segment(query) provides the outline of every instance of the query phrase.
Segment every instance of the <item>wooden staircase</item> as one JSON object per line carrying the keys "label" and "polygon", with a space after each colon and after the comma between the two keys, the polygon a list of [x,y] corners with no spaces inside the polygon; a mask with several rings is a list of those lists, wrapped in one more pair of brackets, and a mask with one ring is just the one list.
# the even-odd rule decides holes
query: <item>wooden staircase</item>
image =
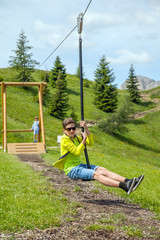
{"label": "wooden staircase", "polygon": [[42,142],[38,142],[36,143],[8,143],[7,145],[8,149],[8,153],[11,154],[38,154],[45,153],[45,148],[43,143]]}

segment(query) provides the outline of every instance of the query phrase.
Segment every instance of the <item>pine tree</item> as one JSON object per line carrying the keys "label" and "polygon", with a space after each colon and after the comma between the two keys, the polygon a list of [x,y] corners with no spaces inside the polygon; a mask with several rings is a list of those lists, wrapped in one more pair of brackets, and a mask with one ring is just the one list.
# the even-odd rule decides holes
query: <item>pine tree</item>
{"label": "pine tree", "polygon": [[43,81],[49,83],[49,72],[45,71],[44,73],[44,70],[41,74],[41,81]]}
{"label": "pine tree", "polygon": [[64,81],[64,84],[67,85],[66,78],[67,75],[66,72],[65,66],[62,64],[59,56],[57,56],[55,62],[54,61],[54,66],[51,70],[50,77],[50,83],[53,88],[55,88],[56,82],[57,81],[59,74],[61,77],[61,81]]}
{"label": "pine tree", "polygon": [[9,61],[10,67],[12,67],[18,70],[19,74],[17,75],[17,79],[22,82],[29,81],[31,81],[31,74],[34,70],[34,67],[38,64],[40,64],[37,61],[32,59],[32,53],[27,53],[33,48],[27,44],[30,42],[27,39],[23,30],[22,30],[17,41],[17,50],[12,50],[15,54],[17,56],[10,56],[10,60]]}
{"label": "pine tree", "polygon": [[[80,66],[78,66],[76,71],[76,75],[79,79],[80,77]],[[85,73],[83,71],[82,75],[83,73],[83,79],[85,77]]]}
{"label": "pine tree", "polygon": [[60,75],[59,75],[55,85],[55,89],[56,89],[55,95],[54,95],[52,100],[48,111],[50,115],[51,115],[58,118],[62,119],[66,116],[66,112],[68,109],[68,94],[66,92],[66,84],[63,79],[62,79]]}
{"label": "pine tree", "polygon": [[135,74],[135,70],[133,66],[133,65],[132,63],[129,71],[129,74],[127,82],[127,88],[130,94],[131,101],[135,103],[139,103],[140,101],[140,90],[138,88],[138,81]]}
{"label": "pine tree", "polygon": [[113,70],[109,68],[109,62],[107,62],[105,56],[102,56],[102,58],[100,60],[98,67],[94,73],[96,85],[95,83],[95,104],[97,107],[105,112],[114,112],[114,111],[117,107],[117,100],[118,102],[117,96],[118,92],[115,84],[112,84],[115,79],[114,75]]}

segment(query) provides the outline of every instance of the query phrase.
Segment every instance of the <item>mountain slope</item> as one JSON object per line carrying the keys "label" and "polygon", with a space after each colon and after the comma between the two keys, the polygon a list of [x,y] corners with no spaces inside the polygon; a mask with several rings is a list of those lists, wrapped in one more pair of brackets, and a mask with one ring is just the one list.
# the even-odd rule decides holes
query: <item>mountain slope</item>
{"label": "mountain slope", "polygon": [[[142,90],[146,90],[154,88],[160,86],[160,81],[156,81],[152,79],[142,76],[136,76],[139,84],[139,89]],[[127,88],[127,79],[120,87],[121,90],[123,90]]]}

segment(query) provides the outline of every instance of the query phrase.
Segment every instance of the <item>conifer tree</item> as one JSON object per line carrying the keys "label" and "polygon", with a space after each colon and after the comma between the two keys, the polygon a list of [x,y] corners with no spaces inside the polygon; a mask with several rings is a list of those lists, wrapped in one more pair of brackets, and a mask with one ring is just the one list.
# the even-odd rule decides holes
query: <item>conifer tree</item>
{"label": "conifer tree", "polygon": [[[43,104],[46,106],[48,106],[50,102],[51,97],[50,94],[50,90],[48,86],[48,85],[44,86],[43,87]],[[44,82],[46,82],[45,80]]]}
{"label": "conifer tree", "polygon": [[114,111],[117,107],[117,100],[118,102],[117,96],[118,92],[115,84],[112,84],[115,79],[114,75],[113,70],[109,68],[109,61],[108,63],[104,55],[102,58],[101,58],[98,66],[94,74],[95,78],[95,83],[96,81],[95,88],[95,104],[97,107],[105,112],[114,112]]}
{"label": "conifer tree", "polygon": [[66,116],[66,112],[68,109],[68,95],[66,91],[66,83],[61,77],[61,75],[58,75],[58,78],[56,82],[55,87],[56,91],[55,94],[52,99],[50,106],[48,110],[49,114],[55,117],[62,119]]}
{"label": "conifer tree", "polygon": [[129,74],[127,82],[127,88],[130,94],[131,101],[135,103],[139,103],[140,101],[140,90],[138,88],[138,81],[135,74],[135,70],[133,66],[133,65],[132,63],[129,71]]}
{"label": "conifer tree", "polygon": [[65,66],[62,64],[59,56],[57,56],[55,62],[54,61],[54,66],[51,70],[50,77],[50,83],[53,88],[55,88],[56,82],[58,78],[59,74],[61,77],[61,81],[64,81],[64,83],[62,84],[67,85],[66,78],[67,75],[66,72]]}
{"label": "conifer tree", "polygon": [[17,78],[18,80],[23,82],[27,81],[31,81],[31,74],[34,70],[34,67],[38,64],[40,64],[37,61],[32,59],[32,53],[29,53],[29,51],[33,48],[27,44],[30,42],[27,39],[23,30],[22,30],[19,35],[19,37],[17,41],[17,50],[12,50],[15,54],[17,56],[10,56],[10,60],[9,61],[10,67],[12,67],[18,70],[19,74],[18,72]]}

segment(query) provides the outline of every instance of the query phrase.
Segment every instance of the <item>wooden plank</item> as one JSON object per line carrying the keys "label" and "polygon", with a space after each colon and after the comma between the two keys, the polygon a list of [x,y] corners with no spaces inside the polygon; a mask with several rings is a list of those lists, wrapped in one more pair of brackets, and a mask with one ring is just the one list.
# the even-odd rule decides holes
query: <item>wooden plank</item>
{"label": "wooden plank", "polygon": [[40,87],[39,85],[38,90],[39,104],[39,131],[38,140],[40,143],[41,139],[41,120],[40,107],[41,95],[40,97],[41,92],[40,91]]}
{"label": "wooden plank", "polygon": [[7,148],[7,111],[6,96],[6,87],[4,84],[3,95],[3,104],[4,118],[4,129],[3,127],[4,133],[4,152],[6,152]]}
{"label": "wooden plank", "polygon": [[44,123],[43,116],[43,97],[42,99],[43,93],[43,84],[41,84],[39,88],[39,107],[40,117],[41,127],[42,137],[42,141],[44,145],[44,148],[46,148],[45,135]]}
{"label": "wooden plank", "polygon": [[30,130],[24,130],[20,129],[22,130],[7,130],[7,132],[32,132],[33,130],[28,129]]}
{"label": "wooden plank", "polygon": [[2,81],[1,85],[2,87],[1,88],[1,92],[2,106],[2,145],[4,149],[4,107],[3,96],[4,88],[4,84]]}
{"label": "wooden plank", "polygon": [[48,85],[47,84],[46,82],[0,82],[0,87],[2,84],[3,83],[7,86],[18,86],[22,87],[27,86],[40,86],[41,83],[44,85]]}
{"label": "wooden plank", "polygon": [[44,144],[42,143],[8,143],[8,153],[11,154],[36,154],[45,153],[45,151]]}

